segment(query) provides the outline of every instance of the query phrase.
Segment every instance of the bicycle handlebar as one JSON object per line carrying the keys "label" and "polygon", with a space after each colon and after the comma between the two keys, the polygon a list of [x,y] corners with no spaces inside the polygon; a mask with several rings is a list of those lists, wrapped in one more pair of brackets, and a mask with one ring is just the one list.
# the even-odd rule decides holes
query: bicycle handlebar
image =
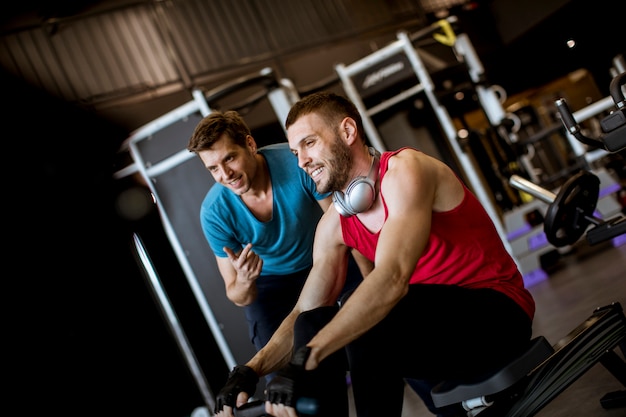
{"label": "bicycle handlebar", "polygon": [[[265,411],[265,400],[257,400],[244,404],[243,406],[234,409],[234,417],[256,417],[269,416]],[[302,397],[297,400],[295,407],[299,414],[304,415],[309,415],[314,416],[318,414],[319,409],[317,400],[313,398]]]}

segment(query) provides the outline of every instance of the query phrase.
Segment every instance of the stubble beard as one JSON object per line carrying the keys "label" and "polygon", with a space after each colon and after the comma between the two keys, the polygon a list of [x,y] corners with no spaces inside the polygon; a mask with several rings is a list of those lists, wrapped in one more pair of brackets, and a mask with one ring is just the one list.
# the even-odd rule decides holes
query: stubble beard
{"label": "stubble beard", "polygon": [[353,165],[353,160],[349,148],[341,139],[337,134],[331,146],[329,154],[331,155],[326,165],[326,168],[328,179],[325,184],[318,185],[318,192],[322,193],[338,191],[342,189],[344,185],[348,182],[350,172]]}

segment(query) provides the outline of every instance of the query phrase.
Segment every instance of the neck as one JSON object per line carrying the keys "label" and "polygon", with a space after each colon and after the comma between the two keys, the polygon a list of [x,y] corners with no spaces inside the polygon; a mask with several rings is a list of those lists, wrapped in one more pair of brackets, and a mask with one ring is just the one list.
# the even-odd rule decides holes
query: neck
{"label": "neck", "polygon": [[245,194],[251,194],[249,196],[262,197],[271,191],[271,184],[269,172],[269,169],[266,162],[264,157],[260,154],[256,153],[255,158],[257,163],[257,167],[249,191]]}
{"label": "neck", "polygon": [[368,164],[367,167],[366,171],[362,174],[361,175],[369,177],[372,173],[372,171],[374,168],[374,164],[376,157],[376,151],[372,148],[366,147]]}

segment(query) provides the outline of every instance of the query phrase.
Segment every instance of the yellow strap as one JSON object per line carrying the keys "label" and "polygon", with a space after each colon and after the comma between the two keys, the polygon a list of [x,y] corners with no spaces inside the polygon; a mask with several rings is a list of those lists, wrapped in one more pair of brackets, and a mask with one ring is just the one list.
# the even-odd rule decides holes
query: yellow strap
{"label": "yellow strap", "polygon": [[437,41],[445,45],[449,46],[453,46],[456,40],[456,36],[450,24],[446,19],[442,19],[432,25],[436,25],[440,26],[444,33],[434,33],[433,38]]}

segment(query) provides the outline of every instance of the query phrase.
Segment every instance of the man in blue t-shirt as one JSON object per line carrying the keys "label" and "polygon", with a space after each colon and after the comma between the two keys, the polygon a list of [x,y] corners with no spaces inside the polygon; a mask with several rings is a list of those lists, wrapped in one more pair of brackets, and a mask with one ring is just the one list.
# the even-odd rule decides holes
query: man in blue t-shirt
{"label": "man in blue t-shirt", "polygon": [[[316,224],[331,203],[330,193],[318,194],[314,181],[298,165],[286,142],[258,148],[249,128],[236,111],[212,112],[198,123],[186,149],[197,154],[215,181],[202,203],[200,214],[202,230],[217,260],[218,267],[224,281],[227,297],[235,304],[244,308],[251,339],[258,351],[263,347],[295,304],[312,265],[312,250]],[[353,261],[348,271],[348,279],[344,291],[353,289],[363,279],[360,270],[367,274],[369,262],[356,253],[355,257],[359,259],[359,269]]]}

